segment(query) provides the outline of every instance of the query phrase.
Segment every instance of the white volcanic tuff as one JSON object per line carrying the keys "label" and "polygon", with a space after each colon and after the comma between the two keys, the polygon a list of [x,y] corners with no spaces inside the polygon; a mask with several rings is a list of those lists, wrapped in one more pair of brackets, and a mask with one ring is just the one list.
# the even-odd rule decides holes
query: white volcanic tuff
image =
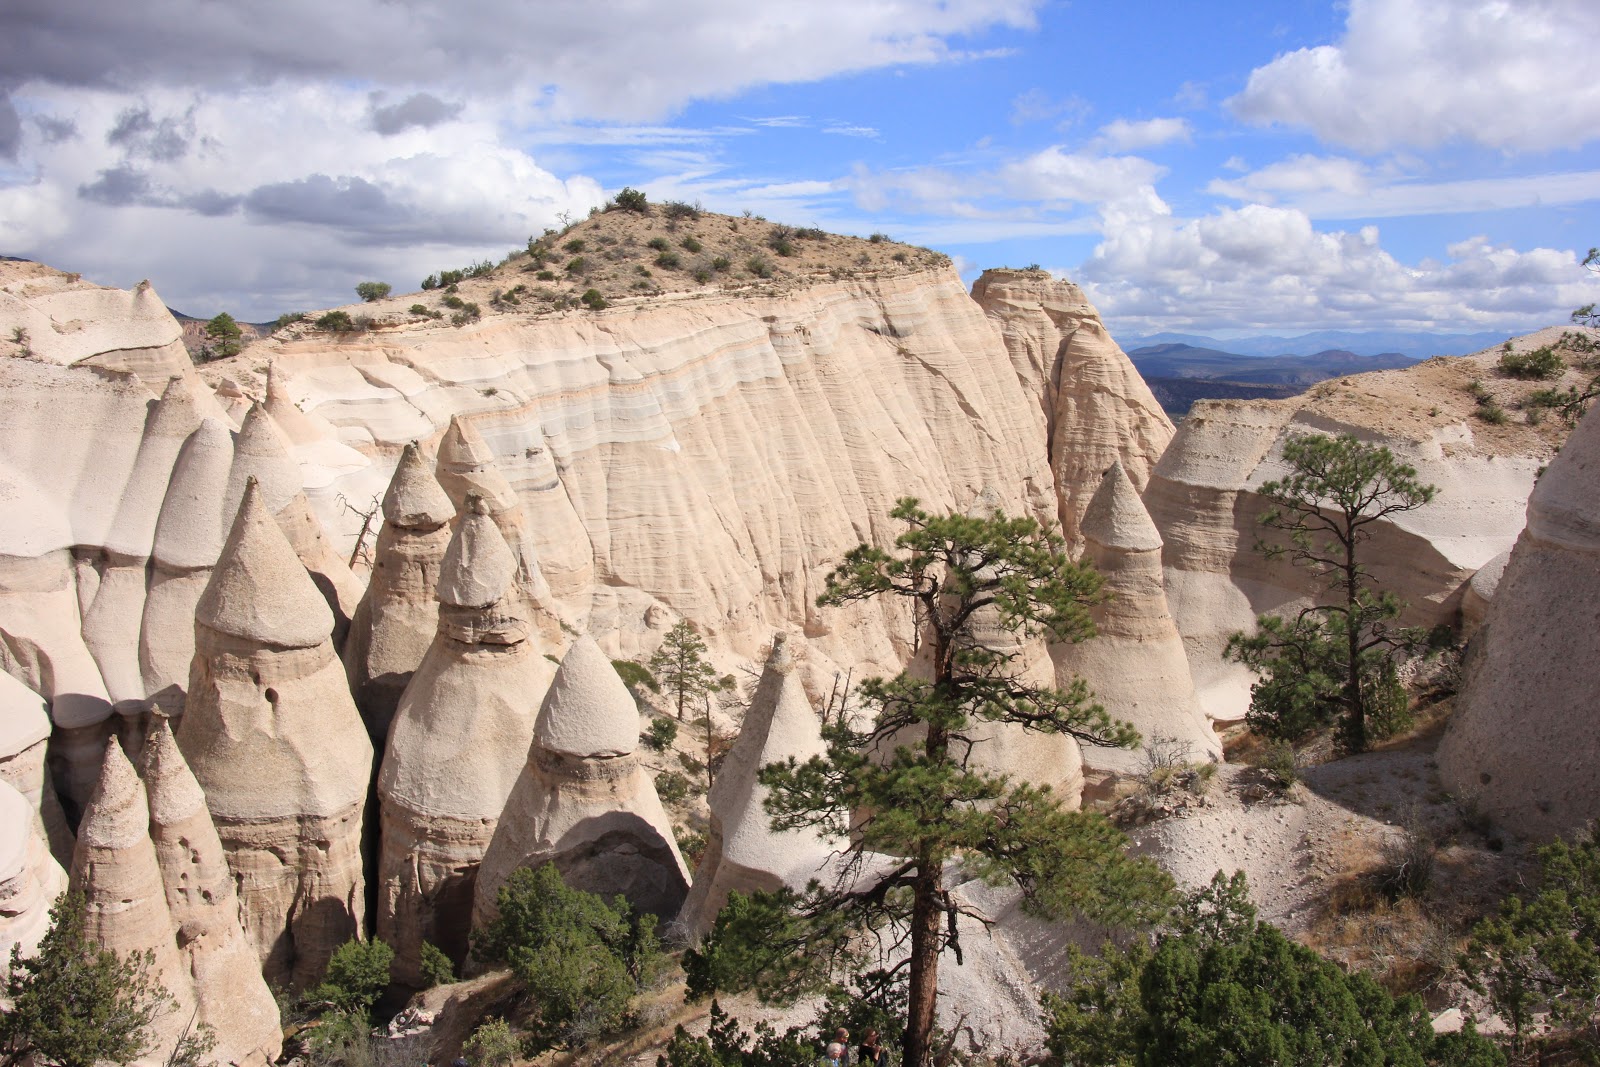
{"label": "white volcanic tuff", "polygon": [[0,958],[9,961],[13,946],[19,946],[23,956],[30,956],[49,927],[49,910],[55,900],[67,887],[67,874],[52,855],[39,827],[30,802],[6,780],[0,778]]}
{"label": "white volcanic tuff", "polygon": [[44,699],[8,673],[0,671],[0,781],[6,782],[25,798],[31,809],[31,822],[63,860],[70,857],[73,840],[46,769],[46,751],[51,732],[51,725]]}
{"label": "white volcanic tuff", "polygon": [[[1167,738],[1187,747],[1189,760],[1221,759],[1221,744],[1201,708],[1179,633],[1169,612],[1164,591],[1161,538],[1120,463],[1113,463],[1088,503],[1081,524],[1088,559],[1104,577],[1104,588],[1111,598],[1090,610],[1098,634],[1088,641],[1056,645],[1052,650],[1062,683],[1081,677],[1109,714],[1138,728],[1145,746]],[[1125,773],[1141,769],[1145,757],[1138,751],[1084,746],[1083,759],[1090,768]]]}
{"label": "white volcanic tuff", "polygon": [[167,721],[158,719],[150,731],[142,763],[149,801],[150,835],[155,845],[168,905],[177,928],[177,942],[196,994],[198,1010],[196,1021],[212,1026],[218,1042],[213,1052],[218,1062],[262,1067],[275,1061],[282,1046],[279,1010],[244,933],[233,878],[201,789],[180,752]]}
{"label": "white volcanic tuff", "polygon": [[333,620],[326,603],[250,482],[229,536],[196,612],[194,658],[178,740],[200,784],[238,882],[246,927],[269,980],[303,986],[319,978],[332,951],[359,931],[364,893],[360,837],[374,754],[330,639]]}
{"label": "white volcanic tuff", "polygon": [[[902,628],[875,608],[820,614],[813,603],[827,568],[860,539],[893,536],[887,513],[898,496],[914,493],[933,509],[963,504],[988,480],[1000,488],[1008,512],[1049,516],[1055,511],[1032,399],[1011,372],[995,373],[994,360],[1005,358],[995,328],[946,272],[820,283],[804,291],[772,297],[653,300],[647,305],[543,319],[501,315],[458,330],[415,329],[342,345],[340,366],[323,366],[321,337],[279,342],[279,366],[351,443],[399,431],[412,438],[440,432],[449,414],[470,415],[522,502],[541,568],[557,597],[594,632],[618,631],[621,654],[644,653],[660,638],[640,627],[645,610],[656,604],[707,623],[717,641],[751,653],[780,620],[804,626],[827,656],[889,664],[899,658],[887,638]],[[382,384],[402,361],[429,383],[426,390]]]}
{"label": "white volcanic tuff", "polygon": [[568,650],[541,706],[533,741],[480,867],[474,898],[473,925],[481,928],[498,914],[497,893],[517,868],[554,863],[570,886],[605,895],[622,894],[637,908],[669,919],[682,907],[690,880],[655,788],[635,753],[640,718],[632,696],[591,638],[582,636]]}
{"label": "white volcanic tuff", "polygon": [[818,715],[804,691],[787,633],[778,634],[739,733],[708,796],[710,827],[708,842],[679,916],[693,938],[706,934],[732,891],[776,890],[786,884],[798,889],[823,872],[833,850],[828,841],[810,830],[774,831],[763,804],[768,791],[757,779],[761,767],[791,759],[802,762],[825,753]]}
{"label": "white volcanic tuff", "polygon": [[147,381],[161,381],[172,373],[189,372],[189,360],[181,339],[181,329],[147,280],[129,291],[100,287],[75,281],[68,276],[45,276],[20,281],[0,275],[0,321],[9,337],[14,329],[26,330],[27,344],[34,358],[61,366],[84,364],[137,374]]}
{"label": "white volcanic tuff", "polygon": [[[378,936],[395,948],[394,978],[407,985],[421,985],[420,956],[423,941],[432,942],[459,963],[465,957],[477,870],[528,755],[540,704],[556,672],[535,638],[515,581],[515,561],[481,499],[472,494],[440,570],[438,632],[399,701],[377,785],[383,825],[378,874]],[[485,603],[480,595],[459,596],[462,586],[495,581],[500,591]]]}
{"label": "white volcanic tuff", "polygon": [[1053,472],[1063,534],[1074,548],[1082,547],[1077,527],[1102,472],[1118,460],[1136,486],[1141,488],[1174,434],[1173,426],[1129,360],[1107,332],[1096,311],[1074,283],[1055,280],[1043,271],[988,270],[974,283],[973,296],[999,326],[1016,375],[1042,403],[1049,461]]}
{"label": "white volcanic tuff", "polygon": [[115,740],[106,745],[102,771],[79,828],[71,873],[70,888],[85,895],[85,935],[101,946],[119,954],[152,952],[151,976],[175,999],[174,1009],[155,1020],[150,1030],[151,1050],[138,1063],[164,1064],[195,1013],[195,990],[176,944],[176,926],[167,901],[155,847],[149,835],[150,815],[144,786]]}
{"label": "white volcanic tuff", "polygon": [[1480,630],[1469,646],[1457,709],[1437,752],[1441,779],[1454,795],[1474,800],[1502,826],[1542,839],[1582,832],[1600,813],[1600,754],[1595,743],[1595,664],[1600,661],[1600,633],[1596,605],[1600,603],[1600,420],[1591,409],[1536,484],[1527,507],[1527,526],[1512,550]]}

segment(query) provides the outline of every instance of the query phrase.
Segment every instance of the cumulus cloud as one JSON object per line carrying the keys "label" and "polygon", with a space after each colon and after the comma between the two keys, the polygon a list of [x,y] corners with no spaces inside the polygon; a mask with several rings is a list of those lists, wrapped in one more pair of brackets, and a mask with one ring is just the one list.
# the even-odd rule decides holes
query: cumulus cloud
{"label": "cumulus cloud", "polygon": [[1117,119],[1099,130],[1098,142],[1113,151],[1129,151],[1155,147],[1178,141],[1189,141],[1192,136],[1192,128],[1187,120],[1180,118],[1154,118],[1140,121]]}
{"label": "cumulus cloud", "polygon": [[1600,34],[1600,4],[1579,0],[1352,0],[1344,38],[1337,44],[1295,50],[1253,71],[1244,90],[1227,102],[1235,114],[1249,122],[1305,128],[1324,141],[1370,152],[1401,146],[1430,147],[1458,140],[1506,150],[1542,150],[1586,144],[1600,135],[1600,83],[1585,74],[1592,66],[1592,44]]}
{"label": "cumulus cloud", "polygon": [[411,128],[428,129],[456,118],[464,108],[460,103],[448,103],[429,93],[419,92],[411,95],[397,104],[380,106],[375,99],[369,114],[372,128],[382,135],[394,135]]}
{"label": "cumulus cloud", "polygon": [[22,126],[20,117],[8,94],[0,91],[0,158],[15,159],[22,140]]}
{"label": "cumulus cloud", "polygon": [[1450,246],[1447,259],[1404,264],[1383,248],[1375,225],[1355,231],[1319,231],[1304,213],[1293,209],[1254,204],[1186,221],[1151,217],[1108,234],[1077,273],[1101,311],[1121,329],[1250,327],[1276,330],[1389,325],[1442,330],[1523,328],[1531,321],[1562,322],[1572,307],[1594,300],[1600,289],[1572,251],[1541,248],[1522,251],[1477,237]]}

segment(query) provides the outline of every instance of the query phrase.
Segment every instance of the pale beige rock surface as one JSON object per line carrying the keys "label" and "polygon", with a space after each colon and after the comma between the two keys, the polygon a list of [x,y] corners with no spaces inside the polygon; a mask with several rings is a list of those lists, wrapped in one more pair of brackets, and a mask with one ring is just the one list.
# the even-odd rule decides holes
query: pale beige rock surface
{"label": "pale beige rock surface", "polygon": [[[1120,463],[1113,462],[1087,506],[1081,527],[1086,543],[1086,557],[1104,577],[1104,589],[1111,597],[1090,609],[1097,636],[1075,644],[1058,644],[1052,650],[1062,683],[1081,676],[1110,715],[1137,728],[1146,746],[1165,738],[1187,749],[1190,761],[1221,759],[1221,744],[1202,709],[1190,673],[1181,637],[1167,607],[1161,558],[1162,540]],[[1092,769],[1128,773],[1141,769],[1145,758],[1141,751],[1085,745],[1082,759]]]}
{"label": "pale beige rock surface", "polygon": [[139,1062],[162,1064],[183,1034],[196,1009],[195,991],[176,943],[177,928],[167,902],[155,846],[150,837],[150,814],[144,786],[115,740],[106,745],[102,772],[78,830],[70,881],[70,888],[85,895],[86,937],[119,955],[152,952],[151,976],[174,998],[174,1008],[154,1021],[150,1033],[152,1047]]}
{"label": "pale beige rock surface", "polygon": [[578,637],[566,653],[540,709],[533,743],[482,862],[475,891],[473,925],[481,927],[498,915],[497,894],[516,868],[554,863],[569,885],[607,896],[622,894],[637,908],[669,919],[677,914],[687,893],[689,877],[655,788],[635,752],[639,730],[639,713],[631,695],[593,639]]}
{"label": "pale beige rock surface", "polygon": [[0,961],[0,975],[8,966],[13,945],[19,947],[23,957],[31,955],[49,927],[49,911],[58,895],[67,888],[67,874],[52,855],[39,827],[31,803],[6,780],[0,780]]}
{"label": "pale beige rock surface", "polygon": [[353,619],[343,655],[354,696],[376,747],[382,751],[395,709],[406,686],[431,645],[438,626],[438,603],[435,597],[440,567],[451,540],[450,522],[456,510],[435,477],[432,464],[416,441],[407,444],[382,503],[384,520],[376,538],[373,567],[365,595]]}
{"label": "pale beige rock surface", "polygon": [[[470,494],[440,571],[438,632],[399,702],[377,784],[382,826],[378,870],[377,934],[395,949],[394,977],[403,984],[421,985],[420,952],[423,941],[434,943],[458,964],[465,958],[478,868],[528,756],[540,705],[556,672],[536,638],[516,581],[515,563],[496,524],[476,494]],[[492,600],[484,604],[482,581],[493,577],[501,587]]]}
{"label": "pale beige rock surface", "polygon": [[772,891],[787,885],[802,890],[810,879],[822,876],[836,844],[807,830],[775,831],[763,804],[769,790],[757,780],[762,767],[792,759],[800,763],[825,753],[820,717],[803,689],[795,650],[787,633],[778,633],[739,732],[709,793],[710,825],[707,844],[679,918],[690,938],[704,937],[731,892]]}
{"label": "pale beige rock surface", "polygon": [[176,926],[177,942],[197,997],[197,1022],[212,1026],[217,1040],[213,1053],[218,1062],[262,1067],[275,1061],[283,1045],[279,1009],[245,934],[233,877],[199,785],[182,756],[168,723],[158,718],[148,736],[142,765],[149,802],[150,834],[155,846],[168,906]]}
{"label": "pale beige rock surface", "polygon": [[196,614],[196,650],[178,739],[205,796],[238,885],[245,925],[268,980],[300,987],[319,978],[332,950],[359,932],[365,904],[361,852],[363,818],[374,753],[329,638],[333,616],[251,482]]}
{"label": "pale beige rock surface", "polygon": [[1014,369],[1032,396],[1042,397],[1048,455],[1059,502],[1059,523],[1074,551],[1083,545],[1078,527],[1102,472],[1118,460],[1140,490],[1174,434],[1172,424],[1132,364],[1106,330],[1097,312],[1078,286],[1040,270],[986,270],[973,285],[973,296],[1001,329]]}
{"label": "pale beige rock surface", "polygon": [[1586,828],[1600,813],[1600,746],[1596,745],[1595,664],[1600,661],[1600,457],[1600,420],[1591,409],[1539,479],[1528,502],[1527,525],[1510,554],[1483,623],[1468,649],[1457,709],[1437,754],[1441,780],[1453,795],[1473,801],[1499,825],[1539,839],[1571,835]]}

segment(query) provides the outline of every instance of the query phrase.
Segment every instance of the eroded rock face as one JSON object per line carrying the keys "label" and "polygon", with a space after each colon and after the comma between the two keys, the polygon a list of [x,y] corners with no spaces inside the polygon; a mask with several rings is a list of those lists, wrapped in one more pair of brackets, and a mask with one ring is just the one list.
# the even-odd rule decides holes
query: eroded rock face
{"label": "eroded rock face", "polygon": [[528,756],[540,704],[556,672],[535,635],[517,583],[517,563],[481,497],[471,493],[440,570],[437,634],[399,703],[378,782],[382,824],[378,877],[378,935],[395,949],[394,977],[403,984],[419,985],[421,943],[432,942],[459,964],[465,958],[477,871]]}
{"label": "eroded rock face", "polygon": [[793,758],[800,763],[826,752],[820,730],[820,718],[803,689],[796,657],[787,634],[778,633],[738,736],[727,755],[709,794],[710,828],[707,845],[680,916],[688,935],[698,939],[707,933],[731,892],[773,891],[787,885],[800,889],[824,871],[834,846],[815,833],[803,830],[774,831],[763,803],[769,791],[757,781],[761,767]]}
{"label": "eroded rock face", "polygon": [[353,692],[376,748],[382,752],[393,715],[407,684],[434,640],[439,614],[435,593],[439,580],[439,568],[451,539],[450,524],[456,509],[435,478],[430,460],[415,441],[407,445],[382,503],[384,521],[376,539],[373,568],[366,594],[356,612],[343,656]]}
{"label": "eroded rock face", "polygon": [[319,978],[333,949],[359,933],[365,905],[361,852],[362,825],[374,754],[331,642],[333,614],[263,501],[253,480],[196,612],[194,661],[178,741],[199,783],[238,884],[246,929],[269,982],[301,987]]}
{"label": "eroded rock face", "polygon": [[155,846],[167,902],[177,930],[177,943],[197,997],[197,1022],[212,1026],[217,1041],[213,1054],[218,1062],[262,1067],[275,1061],[283,1045],[278,1005],[260,971],[256,954],[246,938],[232,874],[199,785],[182,756],[166,720],[156,720],[146,740],[143,765],[150,815],[150,834]]}
{"label": "eroded rock face", "polygon": [[636,754],[639,731],[638,708],[610,662],[590,637],[579,637],[565,653],[540,709],[533,742],[479,870],[472,924],[482,927],[498,914],[496,895],[516,868],[554,863],[569,886],[608,896],[623,894],[634,907],[668,919],[676,915],[684,902],[689,878],[655,788]]}
{"label": "eroded rock face", "polygon": [[7,781],[0,779],[0,958],[9,961],[13,946],[18,947],[24,957],[30,956],[49,928],[49,911],[55,900],[67,887],[67,874],[51,854],[29,801]]}
{"label": "eroded rock face", "polygon": [[1096,310],[1076,285],[1036,270],[986,270],[974,284],[973,295],[989,317],[999,324],[1015,372],[1033,396],[1042,398],[1048,457],[1054,477],[1062,532],[1074,550],[1082,546],[1079,525],[1101,475],[1113,462],[1120,462],[1133,483],[1142,490],[1153,467],[1173,437],[1174,427],[1131,363],[1106,330]]}
{"label": "eroded rock face", "polygon": [[[1161,538],[1120,463],[1113,463],[1090,501],[1081,526],[1088,558],[1102,575],[1110,599],[1090,609],[1098,634],[1085,642],[1056,645],[1052,650],[1063,683],[1081,676],[1110,715],[1137,727],[1146,746],[1164,739],[1186,748],[1189,761],[1221,759],[1221,744],[1201,708],[1178,631],[1168,608],[1164,588]],[[1123,773],[1139,770],[1145,761],[1141,751],[1084,746],[1083,759],[1090,768]]]}
{"label": "eroded rock face", "polygon": [[1600,419],[1591,409],[1535,485],[1527,510],[1527,525],[1510,554],[1479,632],[1469,645],[1456,712],[1437,752],[1441,779],[1454,796],[1477,802],[1500,826],[1541,839],[1575,834],[1600,815],[1600,751],[1596,739],[1595,666],[1600,660],[1600,625],[1596,625],[1596,605],[1600,603]]}
{"label": "eroded rock face", "polygon": [[106,745],[101,775],[79,828],[70,881],[71,888],[85,895],[86,936],[103,947],[121,955],[150,952],[153,956],[152,975],[175,1000],[175,1009],[160,1016],[151,1026],[152,1047],[141,1062],[162,1064],[183,1035],[196,1009],[195,990],[176,943],[177,927],[168,905],[155,847],[149,835],[150,814],[144,786],[115,740]]}

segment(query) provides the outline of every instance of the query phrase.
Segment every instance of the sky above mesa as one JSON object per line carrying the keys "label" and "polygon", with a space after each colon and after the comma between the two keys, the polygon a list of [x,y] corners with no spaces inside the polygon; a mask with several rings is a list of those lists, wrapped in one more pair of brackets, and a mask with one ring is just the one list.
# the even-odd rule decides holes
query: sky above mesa
{"label": "sky above mesa", "polygon": [[968,281],[983,267],[1041,265],[1084,286],[1117,336],[1172,330],[1225,335],[1333,328],[1519,332],[1564,320],[1572,307],[1600,299],[1600,278],[1580,265],[1600,237],[1600,84],[1591,75],[1600,17],[1597,0],[1221,0],[1205,4],[1149,0],[538,0],[272,0],[254,4],[193,0],[8,0],[0,12],[0,249],[124,288],[148,277],[171,307],[200,316],[226,310],[249,321],[351,301],[358,280],[385,280],[408,292],[428,273],[504,254],[628,186],[721,211],[858,234],[877,232],[949,253]]}

